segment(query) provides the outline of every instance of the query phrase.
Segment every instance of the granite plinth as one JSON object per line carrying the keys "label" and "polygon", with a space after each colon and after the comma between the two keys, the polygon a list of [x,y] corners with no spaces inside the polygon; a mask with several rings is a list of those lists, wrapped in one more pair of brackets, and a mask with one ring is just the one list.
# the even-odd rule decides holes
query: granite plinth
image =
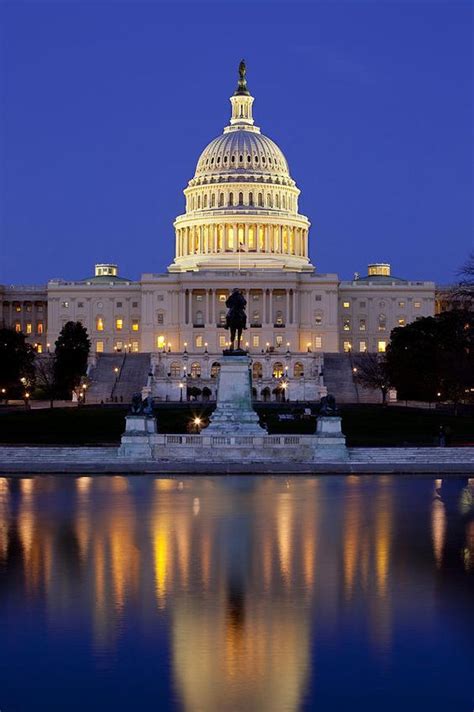
{"label": "granite plinth", "polygon": [[245,352],[229,352],[224,352],[224,357],[222,361],[218,378],[217,399],[216,409],[210,419],[210,424],[203,433],[210,435],[230,435],[236,432],[240,434],[261,436],[266,435],[266,431],[260,426],[258,416],[252,407],[251,388],[250,359]]}
{"label": "granite plinth", "polygon": [[153,450],[150,437],[157,433],[157,429],[156,418],[148,415],[127,415],[125,433],[122,435],[121,442],[118,452],[119,457],[130,457],[136,459],[151,459],[153,456]]}

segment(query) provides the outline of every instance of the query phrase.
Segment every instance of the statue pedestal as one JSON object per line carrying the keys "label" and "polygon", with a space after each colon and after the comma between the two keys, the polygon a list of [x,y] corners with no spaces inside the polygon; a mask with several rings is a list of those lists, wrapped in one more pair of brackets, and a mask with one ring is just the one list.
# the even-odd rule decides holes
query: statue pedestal
{"label": "statue pedestal", "polygon": [[126,415],[126,423],[125,432],[122,436],[119,451],[119,456],[124,457],[131,457],[135,459],[151,459],[152,455],[152,448],[149,436],[157,433],[157,423],[155,417],[144,415]]}
{"label": "statue pedestal", "polygon": [[206,435],[233,434],[256,435],[264,436],[266,432],[258,423],[259,419],[252,406],[251,387],[250,362],[248,355],[244,353],[226,352],[222,361],[218,379],[217,398],[216,408],[210,420],[210,425],[202,434]]}
{"label": "statue pedestal", "polygon": [[345,437],[342,432],[341,424],[342,420],[339,416],[321,416],[317,418],[317,424],[316,433],[314,437],[315,455],[315,459],[323,459],[326,457],[333,459],[344,459],[348,458]]}

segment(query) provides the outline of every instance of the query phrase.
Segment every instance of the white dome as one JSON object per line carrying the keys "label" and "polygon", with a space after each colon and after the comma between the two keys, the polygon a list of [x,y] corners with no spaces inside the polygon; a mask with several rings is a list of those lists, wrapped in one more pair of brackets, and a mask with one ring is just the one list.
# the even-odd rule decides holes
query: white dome
{"label": "white dome", "polygon": [[290,178],[288,164],[280,148],[269,138],[260,133],[241,129],[225,133],[214,139],[203,151],[198,161],[194,178],[199,179],[206,177],[219,180],[221,176],[231,180],[233,177],[246,180],[258,180],[281,182],[287,183]]}

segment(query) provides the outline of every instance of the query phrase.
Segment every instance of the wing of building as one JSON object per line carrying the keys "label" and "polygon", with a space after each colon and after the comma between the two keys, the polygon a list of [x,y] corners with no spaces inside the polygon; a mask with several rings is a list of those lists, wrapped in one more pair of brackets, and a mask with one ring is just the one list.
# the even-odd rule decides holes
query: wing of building
{"label": "wing of building", "polygon": [[[130,384],[122,388],[121,397],[127,399],[146,369],[148,388],[157,398],[176,399],[192,390],[196,397],[214,398],[219,359],[228,339],[225,302],[233,287],[241,288],[247,301],[248,328],[243,337],[253,361],[255,397],[271,399],[282,397],[282,378],[292,399],[311,400],[324,392],[324,354],[385,350],[392,328],[406,324],[419,316],[433,315],[435,306],[435,285],[431,282],[410,281],[392,276],[388,263],[369,264],[368,276],[341,283],[336,273],[319,274],[309,260],[310,221],[298,212],[299,191],[282,150],[254,124],[253,101],[243,72],[231,100],[231,118],[223,133],[208,144],[198,159],[195,173],[185,188],[185,212],[175,219],[176,252],[174,260],[165,274],[144,273],[139,281],[122,278],[115,264],[97,264],[94,276],[76,281],[51,280],[45,290],[30,295],[14,287],[1,288],[3,323],[26,332],[40,352],[52,347],[66,321],[80,320],[90,333],[96,363],[110,354],[120,372],[128,354],[149,354],[133,381],[129,357]],[[27,304],[36,305],[35,319],[28,321]],[[38,308],[47,304],[47,313],[39,317]],[[111,387],[112,398],[120,391],[115,383]]]}

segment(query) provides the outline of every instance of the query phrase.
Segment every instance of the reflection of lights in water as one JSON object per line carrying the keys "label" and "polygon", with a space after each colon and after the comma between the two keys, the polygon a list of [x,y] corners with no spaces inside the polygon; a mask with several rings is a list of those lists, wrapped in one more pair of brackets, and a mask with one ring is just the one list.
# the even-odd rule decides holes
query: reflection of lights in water
{"label": "reflection of lights in water", "polygon": [[442,563],[446,532],[446,517],[445,506],[440,497],[433,499],[431,513],[431,521],[433,552],[437,568],[441,567]]}
{"label": "reflection of lights in water", "polygon": [[197,497],[195,497],[193,501],[193,513],[195,516],[199,514],[200,508],[200,499]]}
{"label": "reflection of lights in water", "polygon": [[463,552],[464,565],[466,570],[469,571],[474,570],[474,521],[469,521],[466,526],[466,545]]}
{"label": "reflection of lights in water", "polygon": [[34,490],[34,480],[32,479],[21,479],[20,482],[20,487],[22,494],[27,496],[32,494]]}
{"label": "reflection of lights in water", "polygon": [[179,482],[177,487],[179,491],[182,491],[184,488],[184,483],[181,481]]}
{"label": "reflection of lights in water", "polygon": [[292,501],[289,494],[280,495],[277,506],[277,534],[279,555],[280,567],[280,571],[283,578],[286,582],[289,582],[291,566],[292,548]]}
{"label": "reflection of lights in water", "polygon": [[92,481],[92,477],[86,476],[83,476],[76,478],[76,483],[77,491],[81,494],[87,494],[90,489]]}
{"label": "reflection of lights in water", "polygon": [[6,558],[8,547],[8,538],[9,516],[9,499],[10,495],[8,481],[6,477],[0,477],[0,557],[2,560]]}
{"label": "reflection of lights in water", "polygon": [[159,491],[164,492],[172,491],[176,489],[176,485],[174,479],[155,479],[154,484],[155,488]]}
{"label": "reflection of lights in water", "polygon": [[165,599],[167,591],[167,586],[168,564],[169,554],[168,529],[164,523],[160,524],[154,533],[153,542],[155,581],[155,590],[158,607],[163,608],[165,604]]}

